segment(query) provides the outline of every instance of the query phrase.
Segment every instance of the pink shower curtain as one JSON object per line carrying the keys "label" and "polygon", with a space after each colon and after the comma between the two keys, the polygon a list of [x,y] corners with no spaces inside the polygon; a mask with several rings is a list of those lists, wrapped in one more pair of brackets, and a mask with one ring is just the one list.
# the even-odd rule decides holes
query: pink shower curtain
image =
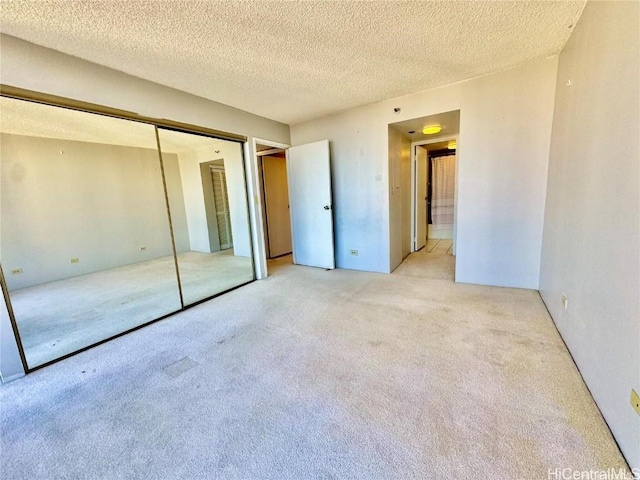
{"label": "pink shower curtain", "polygon": [[453,228],[454,216],[455,167],[456,155],[449,155],[433,158],[431,165],[433,169],[432,176],[432,200],[431,205],[432,221],[433,225],[436,230],[445,230]]}

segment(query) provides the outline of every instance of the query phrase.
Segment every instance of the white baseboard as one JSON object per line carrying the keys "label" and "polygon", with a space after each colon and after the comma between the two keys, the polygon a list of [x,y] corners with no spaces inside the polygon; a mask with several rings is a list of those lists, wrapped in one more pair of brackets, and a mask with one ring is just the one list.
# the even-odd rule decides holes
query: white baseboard
{"label": "white baseboard", "polygon": [[18,379],[25,376],[25,373],[18,373],[7,377],[1,377],[2,383],[5,384]]}

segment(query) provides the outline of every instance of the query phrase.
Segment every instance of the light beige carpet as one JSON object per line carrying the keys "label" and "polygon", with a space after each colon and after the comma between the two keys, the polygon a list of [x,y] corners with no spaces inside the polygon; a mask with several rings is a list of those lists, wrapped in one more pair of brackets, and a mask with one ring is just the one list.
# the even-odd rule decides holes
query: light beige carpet
{"label": "light beige carpet", "polygon": [[423,250],[410,254],[393,273],[399,275],[429,279],[437,279],[454,281],[455,274],[455,256],[442,252],[433,253],[428,250],[429,244]]}
{"label": "light beige carpet", "polygon": [[284,258],[270,265],[272,276],[1,387],[1,476],[14,479],[74,478],[179,479],[547,479],[548,469],[569,468],[581,470],[625,467],[621,455],[536,292],[456,284],[448,280],[291,266]]}
{"label": "light beige carpet", "polygon": [[[17,290],[11,292],[12,303],[28,363],[32,368],[181,309],[180,299],[173,255]],[[183,252],[177,255],[185,304],[191,304],[254,279],[251,258],[234,256],[232,248],[218,253]]]}

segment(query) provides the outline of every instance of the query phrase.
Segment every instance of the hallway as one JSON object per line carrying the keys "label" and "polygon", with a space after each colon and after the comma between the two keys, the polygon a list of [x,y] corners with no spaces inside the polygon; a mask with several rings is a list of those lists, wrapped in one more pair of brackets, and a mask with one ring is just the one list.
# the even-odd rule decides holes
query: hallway
{"label": "hallway", "polygon": [[427,279],[437,279],[454,281],[455,275],[455,256],[451,255],[452,247],[452,241],[448,240],[428,239],[424,248],[407,256],[402,263],[392,274]]}

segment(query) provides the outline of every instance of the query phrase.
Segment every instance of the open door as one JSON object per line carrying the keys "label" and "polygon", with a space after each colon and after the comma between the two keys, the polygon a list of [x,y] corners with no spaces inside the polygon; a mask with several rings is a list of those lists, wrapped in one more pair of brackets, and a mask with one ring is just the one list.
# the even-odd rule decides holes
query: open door
{"label": "open door", "polygon": [[416,207],[415,230],[416,234],[415,241],[415,252],[424,247],[426,243],[427,229],[427,151],[424,147],[416,146],[415,149],[416,195]]}
{"label": "open door", "polygon": [[327,139],[317,142],[288,148],[287,165],[292,234],[293,262],[297,264],[331,269],[335,268],[331,182],[329,150],[329,143]]}

